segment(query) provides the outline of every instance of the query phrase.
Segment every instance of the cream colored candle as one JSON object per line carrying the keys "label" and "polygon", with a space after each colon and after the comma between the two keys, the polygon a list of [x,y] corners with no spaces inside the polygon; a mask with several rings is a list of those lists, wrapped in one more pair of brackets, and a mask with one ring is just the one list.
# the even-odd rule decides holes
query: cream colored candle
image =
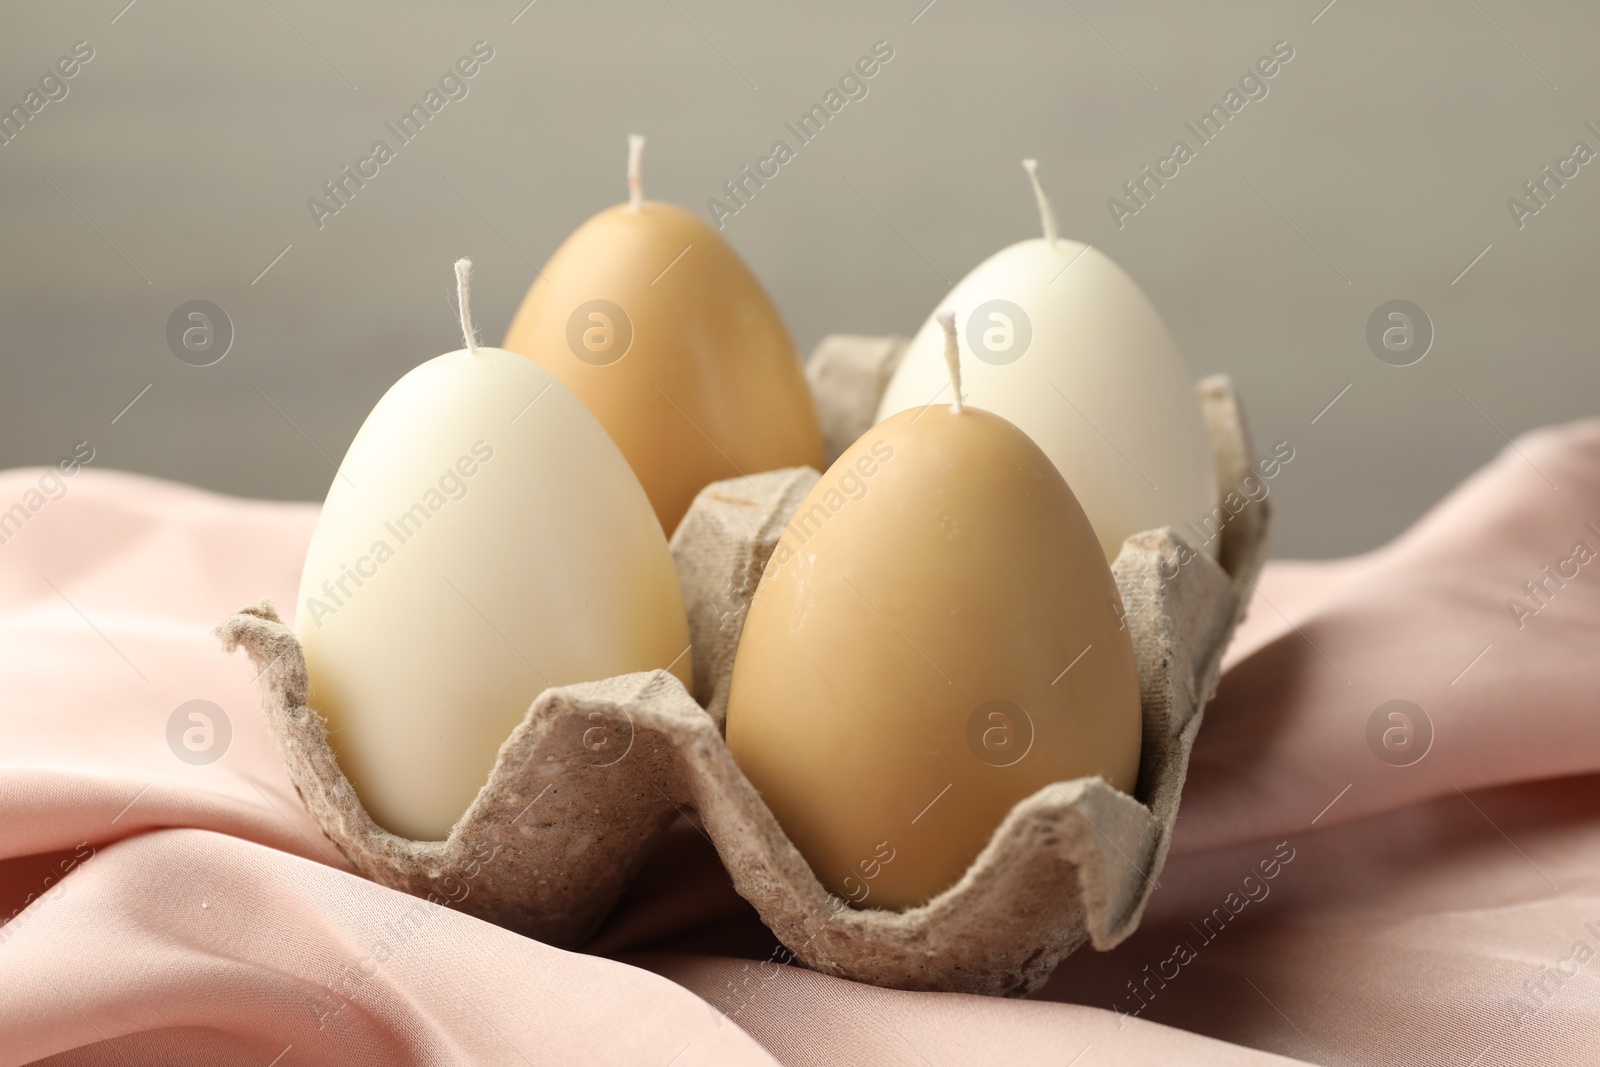
{"label": "cream colored candle", "polygon": [[[1067,481],[1091,521],[1107,559],[1114,559],[1129,534],[1162,526],[1221,526],[1213,455],[1188,369],[1153,305],[1128,274],[1097,248],[1057,237],[1054,217],[1030,160],[1025,161],[1040,205],[1044,236],[1009,246],[976,267],[940,301],[939,311],[955,310],[967,348],[961,363],[969,400],[1017,425],[1038,443]],[[878,418],[930,403],[949,388],[943,371],[943,338],[935,313],[920,328],[880,404]],[[1206,547],[1214,555],[1219,538],[1213,537]]]}
{"label": "cream colored candle", "polygon": [[821,434],[800,361],[773,303],[731,245],[700,218],[672,204],[644,200],[638,172],[642,138],[630,140],[630,200],[589,218],[553,255],[529,291],[506,336],[505,347],[534,359],[575,392],[611,434],[643,483],[664,529],[671,534],[699,490],[711,482],[788,466],[822,466]]}
{"label": "cream colored candle", "polygon": [[468,347],[427,361],[406,374],[382,397],[356,435],[334,479],[307,554],[299,595],[297,626],[311,677],[311,706],[326,717],[338,760],[375,821],[396,834],[419,840],[443,839],[486,781],[498,749],[538,694],[549,687],[664,667],[691,682],[686,617],[666,539],[645,495],[618,449],[578,399],[547,372],[518,354],[478,345],[470,321],[467,260],[457,264],[462,320]]}
{"label": "cream colored candle", "polygon": [[[1131,641],[1121,623],[1119,594],[1089,522],[1049,458],[1020,430],[999,416],[958,403],[900,412],[866,433],[825,474],[792,519],[755,592],[736,656],[725,731],[729,749],[823,884],[856,904],[889,908],[917,906],[958,880],[1017,801],[1054,782],[1096,774],[1129,793],[1137,781],[1141,732],[1139,692]],[[949,344],[952,373],[956,346],[952,324]]]}

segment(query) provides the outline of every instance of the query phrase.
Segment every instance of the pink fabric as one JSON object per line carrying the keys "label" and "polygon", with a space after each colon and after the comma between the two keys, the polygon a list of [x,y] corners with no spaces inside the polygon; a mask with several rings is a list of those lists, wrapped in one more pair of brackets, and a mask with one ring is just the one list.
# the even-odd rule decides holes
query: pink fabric
{"label": "pink fabric", "polygon": [[[881,990],[762,962],[775,948],[694,828],[679,824],[587,954],[565,953],[357,878],[300,807],[255,708],[247,662],[222,655],[209,629],[227,613],[264,595],[290,606],[316,507],[235,500],[137,476],[85,469],[0,548],[0,921],[0,1006],[0,1064],[191,1064],[786,1063],[1248,1064],[1280,1062],[1491,1065],[1595,1062],[1600,1010],[1600,558],[1543,595],[1548,605],[1518,621],[1507,605],[1583,541],[1599,552],[1600,421],[1529,434],[1384,550],[1346,561],[1270,565],[1199,738],[1173,853],[1139,932],[1115,952],[1070,957],[1041,995],[1025,1002]],[[1433,748],[1413,766],[1390,766],[1368,748],[1367,718],[1389,699],[1413,700],[1433,723]],[[218,763],[196,767],[175,758],[165,738],[173,709],[196,698],[225,708],[234,738]],[[39,470],[0,472],[0,512],[38,485]]]}

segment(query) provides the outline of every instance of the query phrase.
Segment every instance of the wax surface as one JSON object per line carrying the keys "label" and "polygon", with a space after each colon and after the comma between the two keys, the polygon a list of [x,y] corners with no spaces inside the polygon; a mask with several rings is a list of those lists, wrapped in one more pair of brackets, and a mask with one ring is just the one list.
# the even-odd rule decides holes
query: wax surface
{"label": "wax surface", "polygon": [[498,749],[543,688],[669,666],[687,684],[690,680],[687,622],[665,537],[642,490],[613,442],[575,396],[536,364],[502,349],[482,348],[439,356],[408,373],[384,395],[356,435],[329,492],[306,559],[297,608],[297,628],[311,676],[311,706],[326,717],[339,762],[376,822],[393,832],[417,840],[442,840],[485,782]]}
{"label": "wax surface", "polygon": [[664,529],[671,533],[700,489],[713,481],[789,466],[822,467],[821,434],[800,360],[771,300],[731,246],[699,217],[668,203],[646,201],[636,210],[625,204],[600,212],[571,235],[542,270],[512,323],[504,345],[544,366],[581,398],[618,444],[644,486]]}
{"label": "wax surface", "polygon": [[1096,774],[1129,793],[1136,786],[1141,730],[1138,683],[1131,642],[1119,616],[1120,597],[1088,520],[1046,455],[1022,431],[992,413],[937,406],[898,414],[868,432],[831,467],[796,514],[762,576],[744,627],[732,681],[726,733],[729,749],[825,886],[863,906],[901,908],[922,903],[959,879],[1014,803],[1049,783]]}
{"label": "wax surface", "polygon": [[[996,253],[960,281],[940,303],[939,310],[954,311],[964,340],[961,368],[967,401],[1014,422],[1040,445],[1066,479],[1092,523],[1107,560],[1114,559],[1127,535],[1162,526],[1201,525],[1212,518],[1218,495],[1211,448],[1188,369],[1154,307],[1132,279],[1101,251],[1070,240],[1020,242]],[[881,403],[878,418],[951,396],[943,360],[944,336],[932,314],[914,338]],[[1020,307],[1031,337],[1021,355],[1008,364],[984,360],[1012,358],[1025,330],[1017,315],[991,307],[976,331],[968,328],[973,314],[995,299]],[[1218,537],[1206,547],[1214,555]]]}

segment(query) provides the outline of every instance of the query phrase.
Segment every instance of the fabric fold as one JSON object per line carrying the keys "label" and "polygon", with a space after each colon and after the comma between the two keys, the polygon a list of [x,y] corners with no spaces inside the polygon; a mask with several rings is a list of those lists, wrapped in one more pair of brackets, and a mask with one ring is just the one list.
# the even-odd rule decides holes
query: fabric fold
{"label": "fabric fold", "polygon": [[[1391,544],[1350,560],[1268,564],[1198,736],[1169,860],[1138,932],[1114,952],[1074,954],[1031,1001],[880,990],[772,963],[774,940],[737,896],[694,824],[675,826],[585,954],[561,951],[356,877],[302,808],[260,719],[247,664],[218,651],[210,627],[240,604],[266,596],[290,605],[316,507],[232,499],[140,476],[84,469],[0,545],[0,1064],[205,1063],[310,1064],[986,1062],[1520,1064],[1583,1062],[1600,1027],[1600,509],[1600,419],[1523,435]],[[198,754],[174,740],[174,715],[200,699],[226,717],[228,743]],[[0,471],[0,502],[21,499],[40,472]]]}

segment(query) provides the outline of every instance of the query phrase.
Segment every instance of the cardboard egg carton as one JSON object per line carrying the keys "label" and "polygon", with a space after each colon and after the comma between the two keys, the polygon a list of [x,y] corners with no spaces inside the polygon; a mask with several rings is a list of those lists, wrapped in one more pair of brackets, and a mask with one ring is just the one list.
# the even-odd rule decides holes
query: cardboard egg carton
{"label": "cardboard egg carton", "polygon": [[[730,755],[721,737],[734,658],[747,607],[767,558],[819,473],[801,467],[733,479],[704,489],[671,541],[694,642],[695,694],[663,670],[544,691],[501,747],[487,783],[444,842],[417,842],[392,835],[373,823],[335,760],[322,719],[308,705],[309,681],[298,641],[266,602],[234,615],[217,628],[227,650],[245,649],[258,670],[263,709],[305,807],[360,872],[384,885],[433,900],[560,947],[580,948],[605,918],[659,835],[681,814],[699,819],[740,893],[796,959],[820,972],[894,988],[1022,995],[1040,986],[1062,959],[1085,943],[1107,951],[1135,930],[1166,858],[1194,737],[1219,677],[1220,661],[1265,553],[1268,513],[1265,500],[1244,505],[1222,529],[1217,560],[1167,527],[1129,537],[1113,566],[1136,655],[1142,696],[1143,744],[1136,798],[1095,777],[1055,783],[1018,802],[961,880],[922,906],[899,912],[851,906],[823,887]],[[899,338],[838,337],[824,339],[808,367],[831,460],[873,422],[877,402],[907,343]],[[1215,376],[1197,386],[1224,496],[1250,472],[1253,453],[1230,382]]]}

